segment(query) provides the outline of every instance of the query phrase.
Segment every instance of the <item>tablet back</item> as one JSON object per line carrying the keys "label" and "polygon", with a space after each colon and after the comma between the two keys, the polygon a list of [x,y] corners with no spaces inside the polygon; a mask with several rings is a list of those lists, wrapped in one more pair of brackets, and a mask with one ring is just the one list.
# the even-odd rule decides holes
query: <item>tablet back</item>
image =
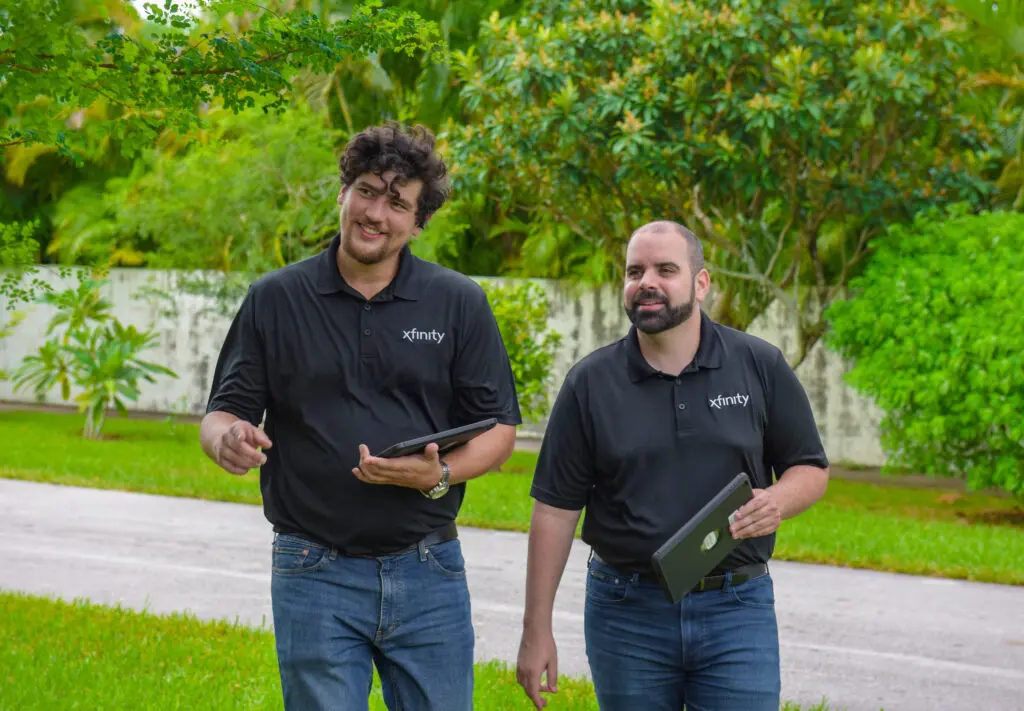
{"label": "tablet back", "polygon": [[746,473],[740,473],[652,555],[652,565],[668,598],[675,604],[736,547],[740,541],[733,539],[728,529],[730,515],[753,497],[752,488]]}

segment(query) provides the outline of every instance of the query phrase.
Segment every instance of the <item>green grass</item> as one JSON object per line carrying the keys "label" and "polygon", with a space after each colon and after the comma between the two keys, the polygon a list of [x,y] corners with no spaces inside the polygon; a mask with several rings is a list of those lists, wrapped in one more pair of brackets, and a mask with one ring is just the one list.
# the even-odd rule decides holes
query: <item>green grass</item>
{"label": "green grass", "polygon": [[[24,711],[80,708],[161,709],[279,709],[283,708],[272,632],[229,623],[200,621],[187,615],[156,616],[119,608],[0,592],[0,668],[0,708]],[[494,662],[476,665],[474,707],[486,709],[532,709],[508,666]],[[596,709],[591,685],[584,680],[564,679],[548,708],[571,710]],[[374,679],[370,709],[385,711],[378,679]]]}
{"label": "green grass", "polygon": [[[77,600],[69,602],[0,591],[0,690],[0,710],[49,711],[78,708],[161,710],[282,709],[282,703],[272,631],[223,622],[200,621],[189,615],[159,616]],[[532,709],[509,666],[498,662],[476,664],[474,706],[481,709]],[[592,687],[585,679],[561,679],[558,694],[548,696],[550,711],[597,710]],[[370,709],[385,711],[378,679],[374,679]],[[784,711],[800,711],[800,706],[784,704]],[[824,704],[805,711],[827,711]]]}
{"label": "green grass", "polygon": [[[775,558],[1020,585],[1024,585],[1024,537],[1021,533],[1022,514],[1013,499],[932,488],[908,487],[875,484],[834,478],[824,499],[799,517],[784,523],[779,535]],[[16,411],[0,412],[0,436],[6,444],[0,476],[36,481],[259,504],[258,475],[228,476],[200,452],[197,425],[122,419],[109,420],[104,431],[111,439],[89,442],[79,437],[81,419],[74,415]],[[500,471],[471,482],[459,520],[463,525],[522,531],[528,530],[532,501],[529,497],[530,476],[537,455],[518,451]]]}

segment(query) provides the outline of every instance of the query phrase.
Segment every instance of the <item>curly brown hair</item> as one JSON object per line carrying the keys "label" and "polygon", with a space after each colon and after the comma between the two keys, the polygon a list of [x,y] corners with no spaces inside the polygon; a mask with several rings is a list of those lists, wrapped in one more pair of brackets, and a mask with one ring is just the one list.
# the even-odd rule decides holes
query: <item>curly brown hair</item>
{"label": "curly brown hair", "polygon": [[349,187],[360,175],[371,173],[380,176],[390,170],[398,174],[389,187],[391,191],[398,194],[394,184],[411,180],[422,179],[423,187],[418,199],[416,218],[416,225],[422,228],[429,217],[441,207],[451,194],[447,168],[442,158],[434,152],[435,136],[430,130],[419,124],[411,128],[390,120],[383,125],[370,127],[354,135],[348,143],[339,161],[342,186]]}

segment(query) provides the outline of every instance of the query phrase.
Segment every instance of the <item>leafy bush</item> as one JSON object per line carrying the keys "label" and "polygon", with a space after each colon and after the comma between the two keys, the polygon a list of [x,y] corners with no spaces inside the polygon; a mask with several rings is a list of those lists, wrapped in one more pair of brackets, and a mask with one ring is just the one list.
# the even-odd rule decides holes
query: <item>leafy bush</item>
{"label": "leafy bush", "polygon": [[548,408],[548,391],[555,351],[561,341],[561,334],[548,327],[548,303],[544,288],[533,282],[483,282],[483,287],[491,304],[511,362],[522,414],[525,421],[535,421],[545,416]]}
{"label": "leafy bush", "polygon": [[936,210],[918,217],[911,226],[891,227],[862,276],[852,281],[853,298],[834,303],[826,314],[833,328],[826,342],[856,363],[845,378],[854,388],[871,396],[883,410],[882,443],[888,454],[887,468],[904,467],[934,475],[965,477],[969,488],[999,487],[1019,497],[1024,493],[1024,319],[1013,316],[1024,292],[1024,214],[988,213],[973,216],[962,205],[942,213]]}
{"label": "leafy bush", "polygon": [[158,344],[153,330],[140,331],[133,325],[126,326],[109,313],[110,303],[101,297],[99,290],[102,282],[82,278],[77,288],[45,293],[37,301],[55,306],[57,310],[48,325],[46,335],[51,336],[59,327],[64,326],[64,332],[48,339],[35,354],[27,356],[13,376],[15,391],[30,386],[40,398],[56,386],[60,387],[62,400],[69,400],[73,386],[81,390],[73,399],[86,415],[83,436],[97,439],[101,434],[107,408],[114,407],[122,415],[127,414],[125,400],[136,401],[139,394],[139,379],[154,383],[156,374],[178,377],[174,372],[158,364],[141,360],[139,353]]}

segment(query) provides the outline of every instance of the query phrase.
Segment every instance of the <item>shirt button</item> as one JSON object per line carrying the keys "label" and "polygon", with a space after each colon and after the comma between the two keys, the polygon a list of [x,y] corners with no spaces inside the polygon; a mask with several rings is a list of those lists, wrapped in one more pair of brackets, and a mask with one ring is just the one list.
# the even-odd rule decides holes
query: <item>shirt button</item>
{"label": "shirt button", "polygon": [[371,305],[368,303],[364,305],[364,310],[369,311],[371,310]]}
{"label": "shirt button", "polygon": [[371,330],[369,329],[365,329],[364,331],[364,335],[369,336],[371,335]]}
{"label": "shirt button", "polygon": [[677,378],[675,380],[676,385],[681,384],[681,379]]}
{"label": "shirt button", "polygon": [[687,409],[686,408],[686,405],[683,403],[679,403],[678,408],[678,409],[683,410]]}

